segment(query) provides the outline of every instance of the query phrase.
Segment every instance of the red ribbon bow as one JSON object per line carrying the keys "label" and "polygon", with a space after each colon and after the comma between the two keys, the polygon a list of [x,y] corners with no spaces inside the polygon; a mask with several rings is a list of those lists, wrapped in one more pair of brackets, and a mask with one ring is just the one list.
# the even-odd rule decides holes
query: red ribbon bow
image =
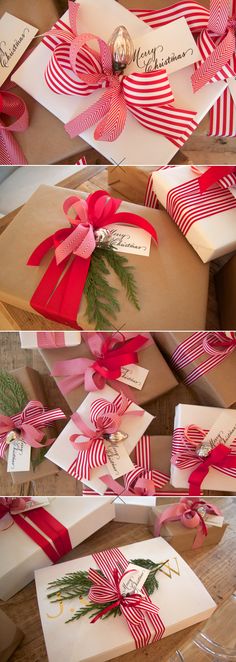
{"label": "red ribbon bow", "polygon": [[127,570],[128,562],[119,549],[116,549],[108,550],[93,555],[94,559],[104,576],[98,571],[90,568],[89,573],[89,577],[92,582],[92,586],[89,592],[89,599],[96,604],[105,603],[110,603],[93,618],[91,624],[95,622],[117,607],[119,607],[126,621],[130,631],[134,639],[136,648],[145,646],[151,641],[151,634],[146,617],[146,615],[154,628],[155,633],[153,641],[157,641],[163,636],[165,629],[164,625],[159,615],[159,609],[151,600],[143,587],[140,594],[132,593],[128,595],[122,595],[120,587],[121,581],[130,572]]}
{"label": "red ribbon bow", "polygon": [[[44,256],[53,248],[55,255],[32,297],[30,303],[35,310],[45,317],[78,329],[77,316],[90,264],[92,254],[96,246],[94,232],[99,229],[115,223],[123,223],[141,228],[150,234],[154,241],[158,241],[156,232],[151,224],[145,219],[133,213],[122,212],[116,213],[122,201],[111,197],[105,191],[99,190],[94,193],[90,194],[86,200],[81,199],[77,196],[70,197],[64,201],[63,209],[70,223],[70,227],[59,230],[39,244],[28,260],[28,266],[39,266]],[[72,220],[68,214],[72,205],[76,212],[76,218]]]}
{"label": "red ribbon bow", "polygon": [[[0,498],[0,532],[4,532],[10,526],[15,523],[32,541],[38,545],[52,562],[55,563],[72,549],[70,538],[68,531],[63,525],[44,508],[37,505],[37,498],[31,499],[30,497],[18,498]],[[34,501],[33,510],[27,509],[27,502]]]}
{"label": "red ribbon bow", "polygon": [[59,383],[60,389],[64,395],[84,383],[85,390],[90,392],[103,389],[108,380],[116,380],[120,378],[122,373],[121,367],[131,364],[135,364],[139,363],[138,352],[147,342],[148,338],[139,334],[130,339],[126,339],[121,333],[116,334],[88,333],[84,333],[84,339],[95,359],[83,358],[75,358],[70,360],[58,361],[53,365],[52,375],[62,377]]}
{"label": "red ribbon bow", "polygon": [[28,164],[20,147],[12,134],[14,132],[23,132],[28,128],[29,120],[28,111],[25,102],[14,94],[3,88],[0,91],[0,113],[13,120],[10,124],[7,124],[0,118],[0,163],[4,165],[23,165]]}
{"label": "red ribbon bow", "polygon": [[[117,139],[124,129],[128,110],[132,113],[139,123],[146,128],[164,136],[178,147],[181,147],[197,125],[194,119],[196,112],[176,108],[172,106],[174,99],[167,74],[165,69],[146,73],[134,73],[127,76],[121,76],[113,72],[111,51],[105,41],[92,34],[78,34],[77,28],[79,5],[69,0],[69,14],[70,26],[63,30],[56,27],[48,33],[45,42],[51,49],[54,43],[53,54],[46,69],[45,78],[50,89],[57,94],[81,95],[85,96],[92,94],[95,90],[105,87],[105,91],[99,99],[89,108],[70,121],[65,127],[67,131],[72,138],[97,124],[94,134],[95,140],[112,141]],[[91,40],[96,40],[99,46],[99,54],[87,46]]]}
{"label": "red ribbon bow", "polygon": [[208,534],[208,529],[205,521],[204,520],[204,516],[208,514],[221,515],[221,511],[216,507],[204,500],[190,499],[183,497],[178,504],[170,505],[161,515],[157,517],[154,528],[154,535],[158,537],[161,532],[161,528],[164,523],[172,521],[180,521],[186,528],[197,529],[195,538],[193,544],[193,549],[199,548],[203,543],[204,539]]}
{"label": "red ribbon bow", "polygon": [[203,193],[209,189],[212,186],[217,183],[223,188],[228,188],[236,186],[236,166],[213,166],[209,168],[208,167],[207,171],[201,174],[198,180],[201,193]]}
{"label": "red ribbon bow", "polygon": [[40,448],[49,446],[53,443],[54,439],[48,439],[43,443],[44,432],[40,431],[40,430],[56,420],[66,418],[64,414],[60,408],[52,410],[46,410],[41,402],[37,401],[30,401],[21,412],[10,417],[0,414],[0,457],[3,459],[8,446],[6,439],[8,433],[12,431],[20,432],[22,438],[25,443],[34,448]]}
{"label": "red ribbon bow", "polygon": [[[77,479],[83,480],[90,480],[91,469],[105,465],[107,461],[107,455],[104,440],[104,435],[118,432],[123,415],[143,416],[143,409],[132,411],[126,411],[131,403],[122,393],[115,398],[114,402],[109,402],[104,399],[96,400],[92,403],[90,411],[90,417],[95,429],[89,428],[79,413],[75,412],[72,416],[72,420],[81,433],[70,435],[70,440],[74,448],[78,451],[78,455],[68,470],[68,473]],[[85,438],[89,441],[78,442],[77,440],[81,437]]]}

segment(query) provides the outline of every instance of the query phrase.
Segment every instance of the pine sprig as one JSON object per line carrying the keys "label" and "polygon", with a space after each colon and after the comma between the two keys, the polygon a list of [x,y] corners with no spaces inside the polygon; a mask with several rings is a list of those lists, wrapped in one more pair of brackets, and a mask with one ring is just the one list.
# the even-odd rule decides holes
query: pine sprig
{"label": "pine sprig", "polygon": [[92,583],[88,576],[87,571],[77,571],[66,575],[62,578],[49,583],[49,589],[56,589],[56,590],[48,594],[48,598],[53,602],[57,602],[62,599],[64,600],[71,599],[75,597],[82,597],[87,596],[92,585]]}
{"label": "pine sprig", "polygon": [[[76,620],[77,621],[84,616],[88,614],[91,619],[98,615],[104,608],[116,603],[111,602],[106,604],[102,603],[90,603],[82,608],[75,612],[71,618],[65,622],[68,623]],[[101,620],[104,620],[110,616],[116,617],[116,616],[121,614],[120,606],[115,606],[112,610],[101,616]]]}
{"label": "pine sprig", "polygon": [[0,371],[0,409],[1,413],[7,416],[12,416],[16,414],[23,409],[26,405],[28,401],[27,395],[25,391],[20,383],[14,376],[4,371]]}
{"label": "pine sprig", "polygon": [[121,284],[125,289],[128,300],[139,310],[139,304],[137,294],[137,288],[133,273],[132,267],[128,264],[128,260],[115,251],[111,246],[96,248],[93,252],[87,277],[84,292],[87,302],[86,315],[89,322],[94,324],[97,330],[111,328],[117,313],[120,311],[120,306],[117,298],[118,290],[110,285],[107,279],[111,269],[115,272]]}

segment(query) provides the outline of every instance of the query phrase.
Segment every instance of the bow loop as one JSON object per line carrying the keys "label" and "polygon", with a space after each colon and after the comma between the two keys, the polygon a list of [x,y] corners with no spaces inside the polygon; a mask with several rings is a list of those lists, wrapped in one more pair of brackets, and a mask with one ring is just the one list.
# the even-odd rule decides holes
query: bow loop
{"label": "bow loop", "polygon": [[12,134],[14,132],[23,132],[28,128],[29,122],[29,117],[27,107],[24,101],[14,94],[3,89],[0,90],[0,113],[9,118],[10,122],[7,124],[1,118],[0,123],[0,138],[1,164],[10,165],[14,164],[19,165],[26,165],[27,161],[20,147]]}

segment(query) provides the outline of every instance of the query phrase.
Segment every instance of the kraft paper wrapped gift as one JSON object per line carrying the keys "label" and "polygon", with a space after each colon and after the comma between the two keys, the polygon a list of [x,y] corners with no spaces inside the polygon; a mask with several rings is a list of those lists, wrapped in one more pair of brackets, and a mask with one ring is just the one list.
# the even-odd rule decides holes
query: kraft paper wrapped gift
{"label": "kraft paper wrapped gift", "polygon": [[[208,265],[203,265],[179,232],[176,226],[165,212],[151,209],[122,202],[120,210],[137,214],[148,220],[156,230],[159,238],[158,247],[152,242],[150,256],[129,255],[129,264],[133,266],[138,292],[141,310],[137,311],[127,298],[124,292],[120,292],[120,311],[113,322],[117,328],[137,329],[142,330],[174,328],[179,329],[188,328],[205,329],[209,273]],[[28,202],[0,237],[0,259],[1,263],[0,286],[0,300],[31,312],[30,300],[48,266],[51,257],[45,257],[40,267],[28,267],[27,262],[32,252],[40,242],[57,230],[66,227],[67,223],[62,209],[63,203],[71,194],[71,190],[54,187],[41,186],[33,195]],[[86,329],[95,328],[88,321],[86,315],[86,301],[83,295],[77,320],[80,327]],[[109,284],[120,290],[120,282],[113,272],[108,277]],[[82,198],[87,197],[80,192]]]}
{"label": "kraft paper wrapped gift", "polygon": [[6,662],[10,659],[14,652],[21,643],[24,637],[24,634],[12,620],[7,616],[1,608],[0,613],[0,658],[1,662]]}
{"label": "kraft paper wrapped gift", "polygon": [[[179,520],[177,521],[167,521],[161,524],[160,535],[163,538],[179,553],[186,551],[192,550],[196,536],[197,528],[188,528]],[[222,522],[221,526],[217,525],[211,524],[211,514],[209,517],[205,516],[205,523],[207,527],[207,535],[203,537],[202,546],[205,547],[218,544],[224,535],[228,525],[226,522]],[[163,513],[168,507],[167,503],[166,505],[158,505],[155,507],[149,509],[149,526],[154,535],[156,521],[160,518]],[[217,503],[211,499],[211,504],[213,501],[213,505],[217,505]]]}
{"label": "kraft paper wrapped gift", "polygon": [[[236,400],[235,376],[236,370],[236,346],[233,350],[233,340],[232,343],[232,352],[223,355],[223,350],[230,346],[230,338],[223,332],[218,333],[206,332],[191,333],[169,331],[167,332],[155,332],[154,337],[162,351],[171,359],[171,365],[183,379],[186,384],[196,393],[199,403],[227,408],[235,404]],[[218,351],[212,357],[210,345],[208,351],[204,351],[204,342],[208,341],[212,344],[213,341],[219,342],[218,338],[222,338],[223,347],[219,347]],[[207,370],[197,378],[197,373],[195,372],[200,365],[204,371],[204,363],[213,364],[211,368]],[[191,361],[191,356],[201,350],[202,345],[202,350],[200,356]],[[179,369],[178,366],[181,362],[188,364]],[[221,356],[223,360],[217,363],[216,362]],[[192,346],[188,348],[188,339]],[[186,343],[182,345],[182,352],[180,349],[181,343]]]}
{"label": "kraft paper wrapped gift", "polygon": [[[236,411],[232,409],[227,410],[215,407],[210,407],[193,405],[179,404],[175,409],[174,428],[172,447],[171,470],[171,483],[174,487],[181,488],[188,488],[191,473],[204,463],[204,458],[199,458],[196,452],[196,448],[193,444],[186,441],[184,434],[184,430],[189,426],[197,426],[203,433],[212,430],[212,437],[213,443],[217,433],[213,429],[220,416],[227,414],[227,426],[225,421],[220,423],[217,438],[224,439],[221,443],[225,444],[229,436],[229,445],[231,449],[230,455],[235,458],[236,440]],[[229,469],[228,475],[220,465],[218,469],[211,465],[208,472],[204,478],[200,489],[227,492],[236,492],[236,468]],[[191,466],[186,468],[179,468],[174,461],[176,454],[180,463],[191,460]],[[189,435],[195,440],[202,440],[204,436],[200,433],[194,434],[189,431]]]}
{"label": "kraft paper wrapped gift", "polygon": [[[150,334],[148,334],[148,346],[143,346],[138,352],[139,362],[137,366],[149,371],[142,388],[132,388],[132,381],[128,384],[131,396],[137,404],[143,405],[147,402],[170,390],[176,386],[177,382],[162,356],[160,351],[156,351],[156,346]],[[54,365],[59,361],[65,361],[80,358],[93,358],[96,362],[96,357],[92,355],[85,341],[80,346],[71,348],[68,347],[55,350],[51,349],[45,349],[40,351],[51,373],[55,375]],[[85,391],[84,384],[76,388],[65,394],[65,397],[72,411],[75,411],[85,397]],[[112,386],[118,390],[123,387],[121,381],[113,382]],[[132,334],[127,331],[124,335],[126,340],[138,334]],[[61,377],[55,376],[56,383],[60,389]]]}
{"label": "kraft paper wrapped gift", "polygon": [[154,168],[150,166],[142,167],[136,167],[131,165],[131,166],[124,168],[119,168],[110,166],[108,169],[108,183],[110,188],[112,188],[112,193],[118,197],[121,197],[134,203],[144,205],[145,203],[145,195],[150,175]]}
{"label": "kraft paper wrapped gift", "polygon": [[[41,548],[14,522],[12,526],[0,532],[1,548],[0,556],[1,560],[0,569],[0,596],[1,600],[7,600],[33,580],[35,570],[52,564],[51,560]],[[113,519],[115,515],[114,506],[111,498],[60,497],[49,499],[49,505],[43,506],[46,511],[55,518],[68,530],[72,549],[77,546],[91,535]],[[43,502],[43,498],[32,497],[33,502]],[[45,537],[45,533],[41,534]]]}
{"label": "kraft paper wrapped gift", "polygon": [[[204,263],[231,252],[236,249],[236,230],[235,225],[236,203],[236,188],[220,189],[220,197],[224,202],[216,213],[212,213],[212,209],[219,207],[219,185],[216,184],[201,194],[197,183],[197,189],[186,191],[180,187],[189,182],[197,182],[199,175],[189,166],[182,166],[170,167],[153,172],[152,179],[152,188],[158,199],[165,209],[171,213],[171,198],[169,203],[168,196],[173,189],[179,189],[181,205],[177,205],[176,217],[172,217],[190,244],[198,254]],[[203,167],[200,172],[205,172],[207,168]],[[186,196],[186,206],[182,202]],[[199,220],[195,220],[195,216],[199,214]]]}
{"label": "kraft paper wrapped gift", "polygon": [[236,255],[234,255],[221,269],[216,276],[216,287],[220,318],[221,322],[221,328],[226,329],[236,329]]}
{"label": "kraft paper wrapped gift", "polygon": [[[84,131],[81,135],[87,142],[98,150],[110,161],[124,164],[140,164],[140,145],[142,145],[142,163],[146,166],[156,162],[156,154],[160,165],[168,163],[178,151],[178,147],[165,137],[144,128],[129,111],[125,127],[119,138],[112,142],[94,140],[94,126]],[[50,42],[45,42],[40,44],[24,63],[18,68],[13,77],[15,82],[60,119],[63,123],[67,123],[89,107],[101,97],[101,91],[96,91],[90,96],[58,95],[47,86],[44,76],[45,69],[50,61],[51,49],[45,44]],[[113,0],[100,0],[99,4],[94,0],[80,0],[79,17],[77,29],[79,33],[93,33],[108,42],[114,30],[120,25],[124,25],[134,40],[145,35],[153,29],[146,25],[133,14]],[[175,101],[173,105],[177,108],[197,112],[193,119],[198,124],[215,102],[226,86],[225,81],[217,82],[212,85],[207,85],[194,95],[192,88],[191,77],[194,65],[192,65],[170,74],[170,83]],[[63,25],[68,24],[69,18],[67,13],[62,16]]]}
{"label": "kraft paper wrapped gift", "polygon": [[[114,389],[106,385],[101,391],[89,393],[77,410],[78,413],[87,427],[96,430],[95,423],[91,421],[91,405],[100,401],[104,401],[117,404],[118,414],[121,418],[118,430],[127,435],[126,439],[112,445],[110,441],[105,441],[107,456],[107,464],[101,464],[93,468],[91,462],[90,475],[90,479],[83,478],[83,483],[100,494],[104,494],[108,485],[102,481],[103,477],[109,475],[115,480],[124,475],[126,471],[132,469],[133,465],[129,457],[128,457],[137,444],[140,434],[144,434],[154,417],[136,404],[132,402],[128,405],[125,411],[130,414],[119,415],[120,396]],[[69,442],[71,435],[78,435],[82,432],[71,418],[68,423],[58,437],[56,441],[47,453],[47,457],[53,462],[72,475],[77,474],[77,466],[72,472],[72,467],[76,462],[78,454],[78,450]],[[122,446],[126,450],[127,457],[123,457]],[[88,441],[88,438],[83,435],[81,441]],[[143,412],[143,415],[136,415],[135,412]],[[128,459],[128,469],[123,469],[127,464]],[[100,407],[100,414],[104,416]],[[121,450],[119,453],[119,445],[121,445]]]}
{"label": "kraft paper wrapped gift", "polygon": [[[38,371],[30,367],[21,367],[10,372],[22,385],[28,397],[28,400],[35,400],[40,402],[47,407],[47,400],[42,379]],[[32,449],[31,454],[33,464],[30,471],[22,471],[12,472],[11,475],[13,482],[18,485],[24,482],[32,481],[48,476],[53,475],[58,473],[58,468],[46,459],[44,459],[38,464],[39,453],[39,449]],[[47,438],[52,438],[57,436],[57,427],[55,423],[46,429]],[[5,474],[6,470],[6,462],[1,462]]]}
{"label": "kraft paper wrapped gift", "polygon": [[[119,615],[115,618],[98,619],[96,623],[91,624],[88,616],[84,616],[78,621],[64,623],[70,616],[71,601],[66,600],[63,604],[64,609],[58,609],[58,604],[50,604],[47,596],[49,583],[70,573],[80,570],[87,571],[91,568],[97,569],[97,564],[92,556],[86,556],[53,568],[45,568],[35,573],[37,597],[49,662],[64,662],[70,650],[70,662],[104,662],[135,650],[135,642],[123,615]],[[163,539],[151,539],[121,547],[120,551],[127,560],[148,559],[156,563],[168,562],[157,575],[159,584],[158,588],[151,596],[151,600],[159,609],[159,616],[165,628],[163,638],[208,618],[213,612],[216,605],[200,580],[177,552]],[[73,608],[78,609],[84,605],[84,599],[73,601]],[[150,644],[153,640],[154,628],[146,618],[151,633]]]}
{"label": "kraft paper wrapped gift", "polygon": [[[20,337],[21,347],[24,349],[31,349],[50,348],[54,350],[60,347],[64,347],[68,348],[80,345],[81,341],[81,333],[77,331],[57,332],[59,331],[52,332],[48,331],[44,332],[26,331],[19,331]],[[58,356],[55,353],[54,356]]]}

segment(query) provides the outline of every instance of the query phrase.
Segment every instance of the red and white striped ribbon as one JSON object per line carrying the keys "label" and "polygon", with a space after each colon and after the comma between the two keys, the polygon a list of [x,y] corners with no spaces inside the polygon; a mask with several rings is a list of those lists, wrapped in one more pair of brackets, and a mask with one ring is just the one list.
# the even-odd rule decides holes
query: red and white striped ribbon
{"label": "red and white striped ribbon", "polygon": [[[17,414],[10,417],[12,424],[12,430],[20,429],[20,426],[24,423],[28,425],[32,425],[36,428],[40,430],[53,424],[57,420],[64,418],[66,417],[60,408],[57,408],[53,410],[47,410],[42,404],[37,401],[30,401],[23,411]],[[0,458],[4,458],[8,445],[6,442],[6,433],[2,433],[0,436]]]}
{"label": "red and white striped ribbon", "polygon": [[156,10],[142,9],[137,9],[129,10],[133,13],[140,19],[153,28],[158,28],[167,25],[171,22],[181,18],[185,18],[192,33],[197,33],[207,27],[209,19],[209,9],[203,7],[198,3],[191,0],[183,0],[168,7]]}
{"label": "red and white striped ribbon", "polygon": [[202,194],[199,188],[198,178],[177,186],[168,192],[167,196],[166,205],[167,211],[185,236],[186,236],[194,223],[214,215],[223,213],[236,208],[236,199],[228,189],[220,187],[216,185],[210,188]]}
{"label": "red and white striped ribbon", "polygon": [[166,474],[157,470],[151,469],[151,441],[149,435],[143,435],[140,439],[135,449],[135,468],[131,471],[125,476],[125,486],[128,490],[134,488],[135,492],[135,484],[139,478],[143,478],[152,481],[156,489],[156,490],[160,489],[169,482],[170,478],[169,475]]}
{"label": "red and white striped ribbon", "polygon": [[[191,469],[198,466],[203,461],[196,455],[196,448],[193,444],[186,440],[184,427],[174,429],[172,445],[172,458],[171,460],[174,465],[180,469]],[[198,444],[202,443],[203,438],[202,431],[205,435],[210,431],[207,429],[199,430],[194,424],[191,434],[192,443]],[[233,478],[236,478],[236,468],[226,468],[212,465],[214,469],[224,474]],[[231,444],[230,449],[230,456],[236,456],[236,437]]]}
{"label": "red and white striped ribbon", "polygon": [[[124,399],[123,393],[119,393],[116,397],[113,402],[110,403],[101,398],[94,401],[91,406],[90,411],[90,417],[91,421],[94,426],[94,437],[92,438],[88,448],[86,443],[86,450],[80,449],[78,451],[77,456],[68,469],[67,472],[72,476],[78,480],[89,480],[91,469],[105,465],[107,460],[106,450],[102,434],[102,430],[106,430],[110,428],[112,422],[114,422],[114,415],[118,418],[124,414],[131,404],[131,400]],[[108,415],[111,414],[112,418]],[[96,428],[97,430],[97,437],[96,434]]]}
{"label": "red and white striped ribbon", "polygon": [[200,331],[192,334],[178,345],[171,358],[172,367],[177,370],[181,370],[200,358],[203,357],[202,363],[194,368],[184,379],[185,385],[190,385],[202,376],[216,367],[224,361],[226,357],[232,353],[236,348],[236,341],[234,332],[230,337],[224,332],[204,332]]}
{"label": "red and white striped ribbon", "polygon": [[[107,550],[93,554],[93,558],[105,578],[105,582],[97,571],[89,571],[90,580],[95,581],[95,586],[93,585],[88,597],[96,602],[114,602],[118,601],[122,614],[126,621],[135,643],[136,648],[140,648],[148,645],[151,641],[155,642],[161,639],[165,631],[165,626],[160,616],[158,607],[152,601],[143,587],[138,598],[139,604],[135,606],[135,594],[128,596],[121,596],[118,582],[114,580],[117,576],[119,582],[127,569],[129,562],[118,548]],[[149,620],[155,632],[153,638],[148,623],[147,619]]]}

